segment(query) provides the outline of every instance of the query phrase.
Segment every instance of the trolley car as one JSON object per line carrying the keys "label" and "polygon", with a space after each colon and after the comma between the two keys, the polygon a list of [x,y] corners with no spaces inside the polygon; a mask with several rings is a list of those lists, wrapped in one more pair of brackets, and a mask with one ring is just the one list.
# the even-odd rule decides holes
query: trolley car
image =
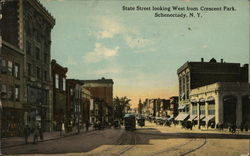
{"label": "trolley car", "polygon": [[136,120],[135,115],[131,114],[125,114],[124,118],[124,122],[125,130],[135,130],[136,128]]}

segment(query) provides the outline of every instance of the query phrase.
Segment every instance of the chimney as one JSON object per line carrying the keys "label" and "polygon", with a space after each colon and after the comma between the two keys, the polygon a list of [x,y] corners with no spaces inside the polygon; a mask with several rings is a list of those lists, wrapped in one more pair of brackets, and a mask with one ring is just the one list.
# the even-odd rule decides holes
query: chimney
{"label": "chimney", "polygon": [[204,62],[204,58],[201,58],[201,62]]}
{"label": "chimney", "polygon": [[223,59],[221,59],[221,63],[223,63]]}

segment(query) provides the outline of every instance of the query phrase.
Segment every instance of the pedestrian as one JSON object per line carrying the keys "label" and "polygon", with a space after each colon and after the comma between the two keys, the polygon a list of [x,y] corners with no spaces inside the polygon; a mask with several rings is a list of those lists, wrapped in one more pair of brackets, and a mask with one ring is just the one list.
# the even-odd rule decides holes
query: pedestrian
{"label": "pedestrian", "polygon": [[61,130],[61,136],[64,136],[65,132],[65,125],[62,121]]}
{"label": "pedestrian", "polygon": [[243,132],[244,126],[243,122],[242,124],[241,122],[240,128],[241,132]]}
{"label": "pedestrian", "polygon": [[248,126],[249,125],[245,124],[245,131],[248,131]]}
{"label": "pedestrian", "polygon": [[33,144],[36,144],[38,141],[39,130],[38,132],[39,127],[37,126],[34,131],[33,140]]}
{"label": "pedestrian", "polygon": [[85,124],[86,128],[86,133],[88,131],[89,127],[89,121],[87,120]]}
{"label": "pedestrian", "polygon": [[40,126],[39,131],[40,140],[43,140],[43,131],[41,127]]}
{"label": "pedestrian", "polygon": [[30,134],[30,130],[28,125],[26,125],[24,129],[24,132],[25,144],[28,144],[28,138]]}

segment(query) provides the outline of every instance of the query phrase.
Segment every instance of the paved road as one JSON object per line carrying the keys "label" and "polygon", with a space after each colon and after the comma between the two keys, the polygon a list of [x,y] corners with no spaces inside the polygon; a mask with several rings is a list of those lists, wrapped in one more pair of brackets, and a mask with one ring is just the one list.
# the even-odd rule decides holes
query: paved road
{"label": "paved road", "polygon": [[174,155],[172,156],[192,155],[217,156],[230,155],[234,156],[249,153],[249,134],[247,133],[236,135],[229,134],[228,132],[211,131],[189,130],[185,130],[178,127],[162,127],[151,123],[147,123],[146,127],[140,128],[133,132],[122,129],[109,129],[90,132],[86,134],[77,135],[59,139],[40,143],[36,145],[27,145],[4,149],[2,153],[7,154],[59,154],[77,156],[77,155],[98,156],[115,156],[119,155],[130,156],[139,156]]}

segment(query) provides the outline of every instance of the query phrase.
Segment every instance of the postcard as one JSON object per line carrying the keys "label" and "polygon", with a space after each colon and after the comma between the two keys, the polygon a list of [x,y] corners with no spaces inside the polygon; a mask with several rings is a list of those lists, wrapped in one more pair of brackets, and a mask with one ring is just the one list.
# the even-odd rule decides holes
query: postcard
{"label": "postcard", "polygon": [[0,155],[61,155],[114,156],[118,155],[127,156],[152,156],[156,155],[169,156],[193,156],[197,155],[208,156],[212,155],[219,156],[250,156],[249,132],[250,124],[250,73],[249,62],[250,58],[249,21],[249,1],[220,0],[69,0],[1,0],[0,81],[0,124],[1,134]]}

